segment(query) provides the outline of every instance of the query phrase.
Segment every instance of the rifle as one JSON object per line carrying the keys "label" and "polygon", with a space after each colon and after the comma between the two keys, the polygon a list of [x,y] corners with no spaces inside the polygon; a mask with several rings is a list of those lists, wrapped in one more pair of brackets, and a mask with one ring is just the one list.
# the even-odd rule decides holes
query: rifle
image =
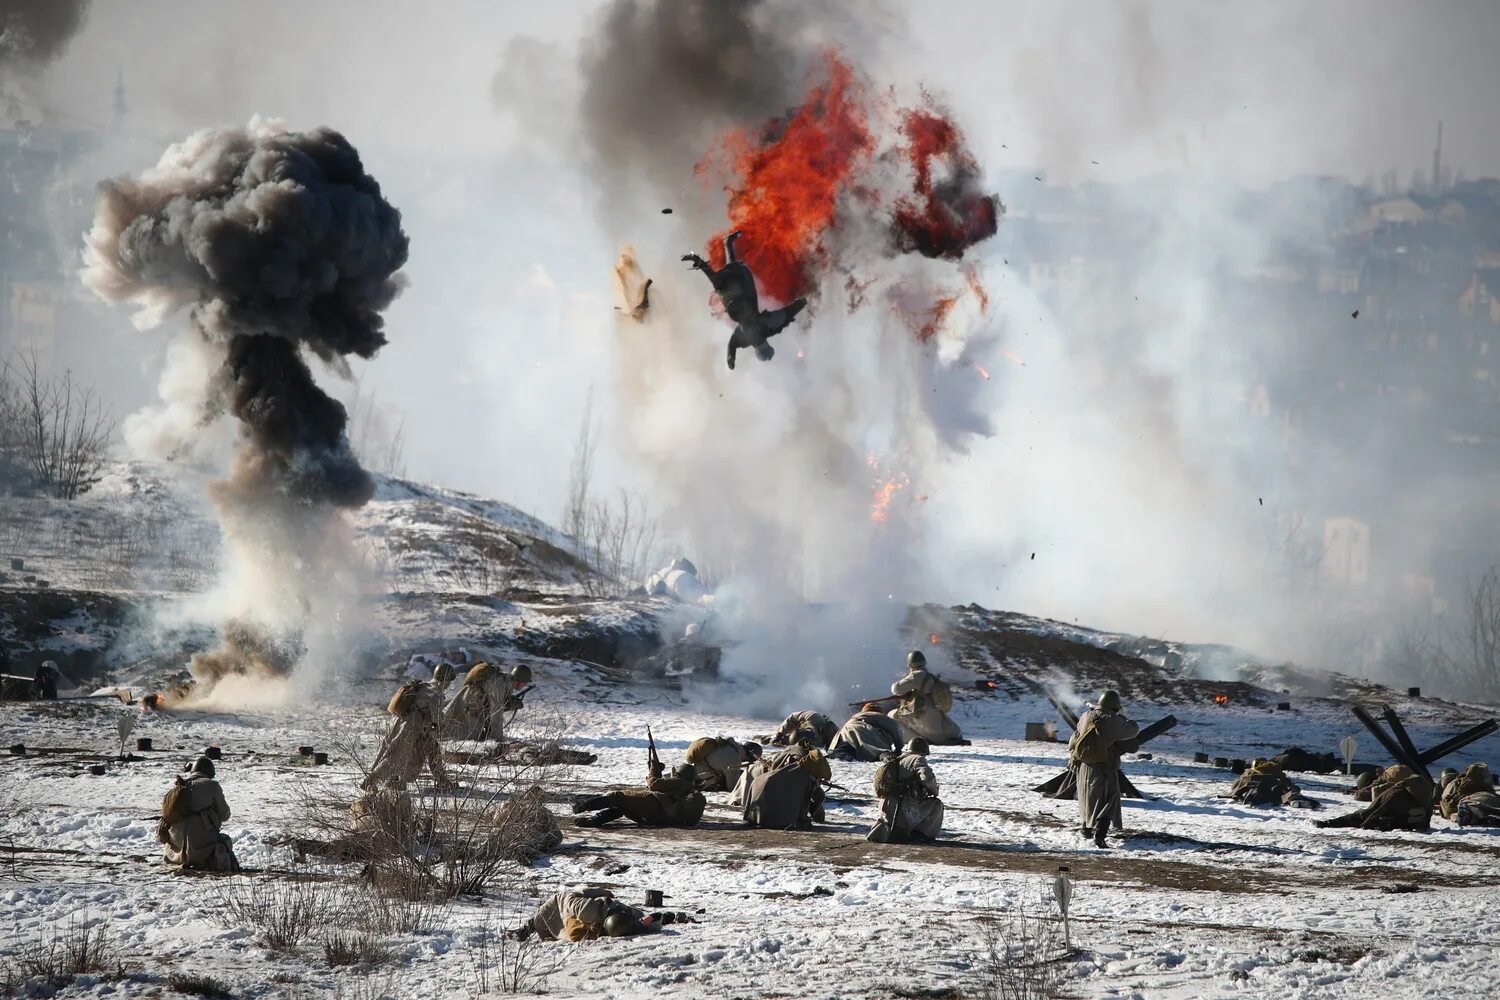
{"label": "rifle", "polygon": [[507,695],[504,705],[504,709],[513,713],[524,707],[523,700],[525,695],[535,688],[536,684],[532,684],[519,691]]}
{"label": "rifle", "polygon": [[889,702],[900,702],[904,696],[893,695],[884,697],[864,699],[859,701],[848,703],[848,707],[854,709],[858,709],[865,704],[881,704]]}
{"label": "rifle", "polygon": [[656,777],[665,770],[660,760],[651,730],[649,725],[647,726],[648,742],[648,770],[650,777]]}

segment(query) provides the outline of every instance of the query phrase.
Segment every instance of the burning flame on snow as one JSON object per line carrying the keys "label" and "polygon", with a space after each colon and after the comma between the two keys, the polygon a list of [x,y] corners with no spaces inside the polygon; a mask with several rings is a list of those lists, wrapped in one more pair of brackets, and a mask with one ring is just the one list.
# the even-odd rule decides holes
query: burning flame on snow
{"label": "burning flame on snow", "polygon": [[929,643],[933,645],[939,645],[942,641],[938,633],[930,633],[929,639]]}
{"label": "burning flame on snow", "polygon": [[1216,705],[1225,705],[1229,702],[1229,698],[1226,694],[1218,693],[1213,696],[1213,700]]}

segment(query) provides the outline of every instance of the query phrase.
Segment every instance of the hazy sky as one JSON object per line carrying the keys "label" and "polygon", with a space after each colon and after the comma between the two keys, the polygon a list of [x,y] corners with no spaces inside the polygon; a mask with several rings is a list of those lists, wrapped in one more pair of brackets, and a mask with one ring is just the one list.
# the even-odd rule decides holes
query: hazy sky
{"label": "hazy sky", "polygon": [[[390,345],[364,370],[368,384],[406,417],[410,475],[505,498],[552,520],[558,516],[578,413],[591,385],[606,393],[618,366],[608,270],[623,234],[602,234],[590,179],[568,150],[579,91],[578,50],[600,22],[604,3],[576,0],[541,3],[459,2],[96,0],[82,31],[54,64],[26,84],[23,100],[72,116],[64,121],[109,125],[116,77],[123,74],[130,108],[122,142],[109,142],[96,167],[103,172],[140,170],[167,144],[198,128],[271,115],[300,128],[329,124],[349,136],[404,217],[412,239],[408,289],[390,311]],[[1445,161],[1475,176],[1500,174],[1500,135],[1490,103],[1500,81],[1500,4],[1474,0],[1424,4],[1362,0],[1249,4],[1032,1],[855,5],[864,22],[861,63],[876,85],[925,86],[951,107],[993,181],[1005,169],[1041,170],[1057,181],[1116,180],[1181,168],[1256,187],[1293,173],[1334,173],[1353,178],[1428,167],[1436,122],[1444,120]],[[101,349],[87,361],[135,373],[133,406],[149,399],[169,334],[133,332],[123,310],[97,306]],[[630,481],[632,472],[606,448],[601,465],[608,480]],[[1036,514],[1045,515],[1057,484],[1037,482]],[[1028,208],[1023,187],[1004,191],[1013,213]],[[1019,426],[1001,411],[998,430],[1014,436]],[[985,468],[965,473],[982,491]],[[705,315],[705,338],[724,333]]]}

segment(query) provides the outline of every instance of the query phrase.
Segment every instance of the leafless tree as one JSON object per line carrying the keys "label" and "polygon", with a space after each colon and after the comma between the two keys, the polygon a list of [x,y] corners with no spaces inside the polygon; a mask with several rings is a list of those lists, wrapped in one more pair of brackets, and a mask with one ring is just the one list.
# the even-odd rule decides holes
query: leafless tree
{"label": "leafless tree", "polygon": [[365,390],[362,381],[356,381],[348,406],[349,415],[348,432],[351,447],[361,464],[371,471],[398,478],[404,477],[406,473],[404,458],[404,416],[390,411],[372,392]]}
{"label": "leafless tree", "polygon": [[1408,623],[1398,630],[1388,644],[1385,659],[1386,672],[1391,676],[1420,678],[1442,692],[1491,704],[1500,704],[1500,566],[1493,565],[1480,575],[1466,583],[1458,616],[1431,616]]}
{"label": "leafless tree", "polygon": [[0,394],[7,398],[0,406],[0,447],[18,457],[36,485],[55,498],[71,500],[85,492],[95,484],[107,459],[107,449],[115,431],[115,421],[92,388],[76,385],[69,370],[59,377],[47,377],[33,354],[6,362]]}
{"label": "leafless tree", "polygon": [[570,474],[566,504],[563,516],[563,531],[581,544],[590,511],[590,496],[594,462],[595,443],[593,437],[593,397],[591,389],[586,400],[578,437],[575,443]]}
{"label": "leafless tree", "polygon": [[628,590],[659,558],[659,522],[641,498],[621,489],[612,500],[590,502],[579,537],[580,552],[592,573],[584,586],[595,596],[616,596]]}

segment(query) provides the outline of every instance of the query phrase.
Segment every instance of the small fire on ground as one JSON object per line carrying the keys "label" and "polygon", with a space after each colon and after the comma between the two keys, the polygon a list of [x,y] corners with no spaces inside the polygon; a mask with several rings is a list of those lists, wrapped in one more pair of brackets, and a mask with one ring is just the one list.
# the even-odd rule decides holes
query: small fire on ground
{"label": "small fire on ground", "polygon": [[1213,700],[1216,705],[1227,705],[1229,701],[1229,697],[1225,694],[1219,693],[1213,696]]}

